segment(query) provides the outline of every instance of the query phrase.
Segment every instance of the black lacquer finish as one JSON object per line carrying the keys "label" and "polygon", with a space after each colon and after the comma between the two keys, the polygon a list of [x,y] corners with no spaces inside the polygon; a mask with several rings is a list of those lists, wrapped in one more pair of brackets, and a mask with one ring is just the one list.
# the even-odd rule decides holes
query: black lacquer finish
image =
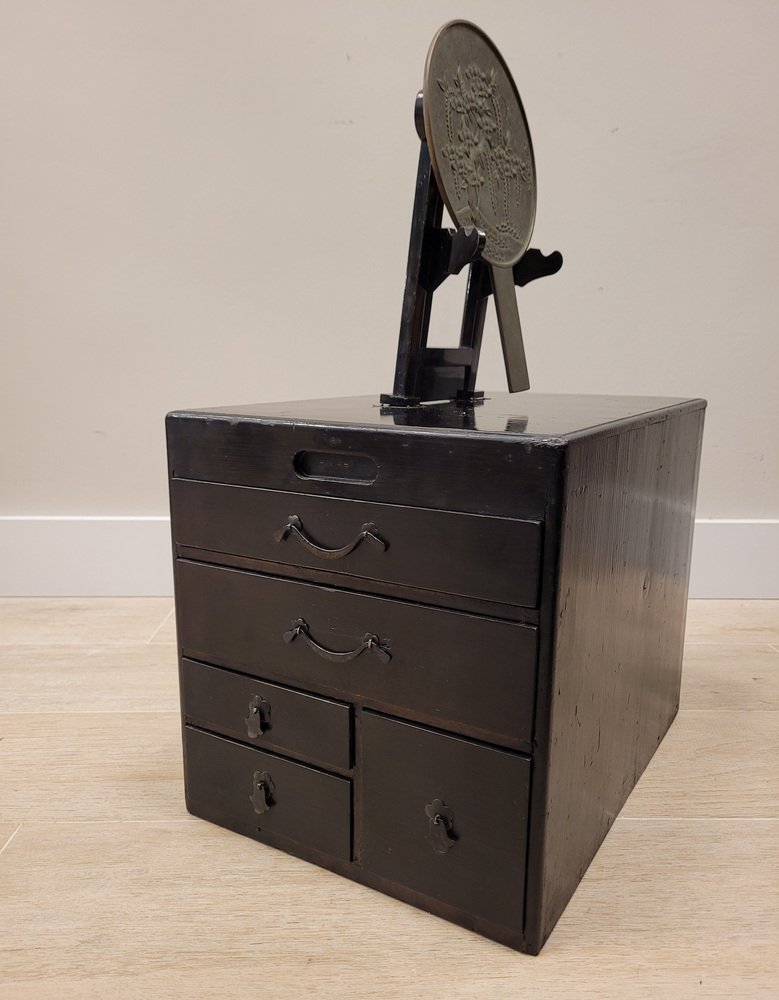
{"label": "black lacquer finish", "polygon": [[[179,642],[185,656],[341,699],[382,707],[437,725],[444,720],[454,731],[525,749],[531,741],[537,650],[536,627],[359,594],[178,559],[176,567],[176,586],[180,609]],[[285,636],[301,618],[321,645],[327,635],[328,650],[346,655],[328,657],[301,638],[290,641]],[[376,650],[367,649],[365,635],[376,637]],[[378,655],[378,649],[389,653],[390,658]]]}
{"label": "black lacquer finish", "polygon": [[259,747],[313,762],[325,768],[347,771],[351,765],[351,710],[348,705],[319,697],[184,658],[181,665],[182,713],[188,723]]}
{"label": "black lacquer finish", "polygon": [[[382,581],[432,591],[435,604],[441,592],[534,609],[537,604],[543,526],[536,520],[479,517],[465,514],[434,511],[405,506],[361,502],[177,480],[171,488],[178,540],[184,546],[299,567],[323,568],[330,572],[364,578],[359,589],[372,591],[372,581]],[[291,506],[297,513],[284,515]],[[282,523],[280,530],[267,530]],[[344,537],[352,540],[339,546]]]}
{"label": "black lacquer finish", "polygon": [[493,394],[475,407],[450,403],[383,412],[367,397],[173,413],[167,418],[188,808],[198,815],[360,881],[526,952],[538,952],[677,711],[691,541],[704,404],[702,400]]}
{"label": "black lacquer finish", "polygon": [[530,772],[530,759],[365,711],[362,721],[363,790],[362,803],[362,864],[372,872],[470,912],[521,931]]}
{"label": "black lacquer finish", "polygon": [[351,857],[351,784],[349,780],[283,757],[246,746],[187,726],[185,730],[186,792],[188,809],[196,814],[218,821],[224,816],[230,818],[230,824],[248,835],[261,838],[263,833],[268,833],[345,860]]}

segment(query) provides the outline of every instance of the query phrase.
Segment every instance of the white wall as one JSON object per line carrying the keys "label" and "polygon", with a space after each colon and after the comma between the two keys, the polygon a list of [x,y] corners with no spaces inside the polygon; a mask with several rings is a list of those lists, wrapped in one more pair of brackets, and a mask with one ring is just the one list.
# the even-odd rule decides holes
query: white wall
{"label": "white wall", "polygon": [[[391,385],[417,153],[411,113],[429,40],[441,22],[467,15],[496,39],[517,80],[530,122],[540,177],[535,246],[565,253],[564,271],[520,292],[520,309],[535,390],[703,396],[710,399],[698,510],[702,518],[771,519],[779,517],[777,218],[779,4],[771,0],[484,2],[276,3],[202,0],[16,0],[0,4],[0,300],[2,444],[0,514],[8,516],[159,516],[166,510],[163,416],[169,408],[386,391]],[[488,328],[480,375],[481,386],[505,387],[496,329]],[[438,336],[457,322],[451,293],[436,313]]]}

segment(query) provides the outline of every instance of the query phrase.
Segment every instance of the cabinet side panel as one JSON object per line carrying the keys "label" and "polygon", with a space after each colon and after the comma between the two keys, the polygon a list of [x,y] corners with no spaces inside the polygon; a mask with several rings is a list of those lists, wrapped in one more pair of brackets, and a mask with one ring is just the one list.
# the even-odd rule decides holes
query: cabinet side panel
{"label": "cabinet side panel", "polygon": [[610,827],[675,716],[678,707],[692,535],[704,410],[700,409],[592,440],[582,439],[570,445],[567,460],[549,736],[549,769],[543,852],[542,911],[537,931],[543,941],[552,929]]}

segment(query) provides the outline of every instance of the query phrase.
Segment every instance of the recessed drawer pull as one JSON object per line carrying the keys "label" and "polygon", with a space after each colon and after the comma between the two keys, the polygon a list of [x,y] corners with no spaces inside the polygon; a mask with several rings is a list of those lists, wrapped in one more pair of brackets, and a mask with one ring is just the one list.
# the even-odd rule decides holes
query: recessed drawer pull
{"label": "recessed drawer pull", "polygon": [[324,559],[332,560],[341,558],[349,554],[365,539],[385,552],[389,544],[379,535],[375,524],[371,522],[363,524],[357,536],[347,545],[333,549],[320,546],[306,533],[299,515],[291,514],[286,525],[274,533],[273,537],[278,542],[284,541],[290,534],[294,534],[310,552]]}
{"label": "recessed drawer pull", "polygon": [[311,635],[307,623],[302,619],[297,619],[292,624],[291,629],[283,633],[283,638],[286,643],[290,643],[299,636],[303,637],[311,648],[321,657],[335,663],[341,663],[353,660],[365,650],[370,650],[384,663],[390,662],[391,654],[382,645],[378,636],[370,633],[365,634],[360,644],[353,650],[343,652],[330,650],[318,643]]}
{"label": "recessed drawer pull", "polygon": [[428,838],[436,854],[445,855],[454,845],[457,839],[453,829],[454,811],[441,800],[437,798],[425,806],[425,814],[428,818]]}
{"label": "recessed drawer pull", "polygon": [[261,736],[271,728],[270,716],[271,710],[270,703],[260,695],[255,695],[250,698],[248,709],[248,714],[244,720],[246,726],[247,736],[251,739],[255,739]]}
{"label": "recessed drawer pull", "polygon": [[269,772],[255,771],[253,775],[253,788],[252,793],[249,798],[253,805],[255,813],[259,815],[268,812],[275,802],[274,798],[275,784]]}

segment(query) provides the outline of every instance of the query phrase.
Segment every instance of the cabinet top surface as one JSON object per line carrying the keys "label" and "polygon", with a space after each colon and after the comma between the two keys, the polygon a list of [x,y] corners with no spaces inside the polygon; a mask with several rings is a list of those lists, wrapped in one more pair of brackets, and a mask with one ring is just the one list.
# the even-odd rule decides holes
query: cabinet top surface
{"label": "cabinet top surface", "polygon": [[494,392],[489,393],[483,402],[472,407],[464,407],[450,402],[426,404],[410,409],[383,410],[373,395],[244,405],[177,411],[173,416],[249,421],[272,424],[329,425],[412,432],[497,435],[561,439],[608,430],[610,426],[629,422],[650,422],[661,418],[670,411],[697,409],[705,406],[705,400],[661,397]]}

